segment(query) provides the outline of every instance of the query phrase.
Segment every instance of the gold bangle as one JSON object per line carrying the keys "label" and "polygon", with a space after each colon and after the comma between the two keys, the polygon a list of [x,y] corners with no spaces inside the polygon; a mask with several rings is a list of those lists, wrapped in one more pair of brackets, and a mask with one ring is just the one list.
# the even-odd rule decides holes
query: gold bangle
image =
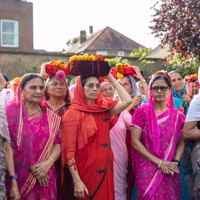
{"label": "gold bangle", "polygon": [[147,80],[143,79],[140,81],[145,83],[146,81]]}
{"label": "gold bangle", "polygon": [[49,156],[49,159],[52,163],[53,165],[55,161],[54,160],[51,156]]}
{"label": "gold bangle", "polygon": [[120,82],[116,80],[113,85],[114,86],[118,83]]}

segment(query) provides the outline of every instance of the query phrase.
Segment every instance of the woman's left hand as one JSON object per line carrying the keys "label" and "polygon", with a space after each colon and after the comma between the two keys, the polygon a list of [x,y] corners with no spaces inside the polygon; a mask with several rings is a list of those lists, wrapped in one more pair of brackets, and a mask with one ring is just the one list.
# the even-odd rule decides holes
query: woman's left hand
{"label": "woman's left hand", "polygon": [[192,100],[190,96],[186,94],[182,95],[182,97],[183,101],[184,99],[189,105],[191,101]]}
{"label": "woman's left hand", "polygon": [[13,185],[11,185],[10,196],[11,200],[19,200],[20,198],[20,194],[18,188],[17,183]]}
{"label": "woman's left hand", "polygon": [[132,66],[136,73],[137,74],[132,75],[139,80],[140,80],[144,79],[139,68],[140,67],[134,66]]}
{"label": "woman's left hand", "polygon": [[45,161],[43,162],[42,162],[38,164],[36,164],[33,168],[33,176],[38,179],[38,178],[42,178],[47,175],[49,170],[51,167],[51,163],[47,162],[49,161]]}

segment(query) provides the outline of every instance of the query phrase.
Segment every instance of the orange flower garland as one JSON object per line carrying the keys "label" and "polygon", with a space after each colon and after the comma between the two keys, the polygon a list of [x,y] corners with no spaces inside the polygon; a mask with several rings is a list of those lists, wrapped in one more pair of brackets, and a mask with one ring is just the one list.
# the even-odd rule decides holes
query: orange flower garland
{"label": "orange flower garland", "polygon": [[128,63],[123,63],[125,64],[121,63],[117,63],[115,68],[116,70],[117,79],[118,77],[120,79],[124,77],[125,68],[132,66]]}
{"label": "orange flower garland", "polygon": [[90,55],[86,53],[83,55],[74,55],[70,57],[68,63],[70,67],[70,71],[73,67],[74,61],[78,60],[82,60],[95,61],[103,61],[105,60],[105,56],[101,54],[99,55]]}

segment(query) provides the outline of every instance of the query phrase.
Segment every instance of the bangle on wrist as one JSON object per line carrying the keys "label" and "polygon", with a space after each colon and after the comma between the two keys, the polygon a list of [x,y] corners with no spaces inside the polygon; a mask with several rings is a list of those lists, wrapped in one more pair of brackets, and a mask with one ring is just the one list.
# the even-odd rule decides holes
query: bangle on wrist
{"label": "bangle on wrist", "polygon": [[178,164],[178,168],[180,165],[180,161],[176,159],[173,159],[172,162],[177,162]]}
{"label": "bangle on wrist", "polygon": [[158,167],[160,170],[162,163],[162,158],[159,163]]}
{"label": "bangle on wrist", "polygon": [[140,81],[145,83],[146,81],[147,80],[143,79]]}
{"label": "bangle on wrist", "polygon": [[15,180],[19,179],[18,178],[18,176],[16,174],[9,177],[10,180],[16,179]]}
{"label": "bangle on wrist", "polygon": [[52,163],[53,165],[55,161],[54,160],[51,156],[49,156],[49,159]]}
{"label": "bangle on wrist", "polygon": [[118,83],[120,82],[116,80],[113,84],[114,87],[117,83]]}

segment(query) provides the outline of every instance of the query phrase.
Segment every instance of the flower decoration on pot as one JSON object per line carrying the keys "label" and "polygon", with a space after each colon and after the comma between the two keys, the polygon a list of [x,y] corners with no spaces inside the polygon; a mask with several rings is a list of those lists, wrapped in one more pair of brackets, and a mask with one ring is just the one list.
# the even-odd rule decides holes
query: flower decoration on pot
{"label": "flower decoration on pot", "polygon": [[109,63],[106,61],[105,60],[105,56],[103,55],[90,55],[86,53],[83,55],[74,55],[70,57],[68,62],[69,74],[71,75],[82,76],[105,76],[109,73],[110,69]]}
{"label": "flower decoration on pot", "polygon": [[198,81],[198,76],[195,72],[195,74],[190,74],[185,76],[185,81],[188,82],[194,82]]}
{"label": "flower decoration on pot", "polygon": [[[118,62],[120,63],[117,63],[115,67],[115,71],[113,69],[113,75],[114,73],[116,74],[115,78],[116,77],[120,79],[124,77],[124,75],[131,75],[135,77],[137,79],[134,75],[136,75],[137,74],[133,66],[132,66],[128,63],[124,63]],[[143,76],[143,72],[141,71],[142,76]]]}

